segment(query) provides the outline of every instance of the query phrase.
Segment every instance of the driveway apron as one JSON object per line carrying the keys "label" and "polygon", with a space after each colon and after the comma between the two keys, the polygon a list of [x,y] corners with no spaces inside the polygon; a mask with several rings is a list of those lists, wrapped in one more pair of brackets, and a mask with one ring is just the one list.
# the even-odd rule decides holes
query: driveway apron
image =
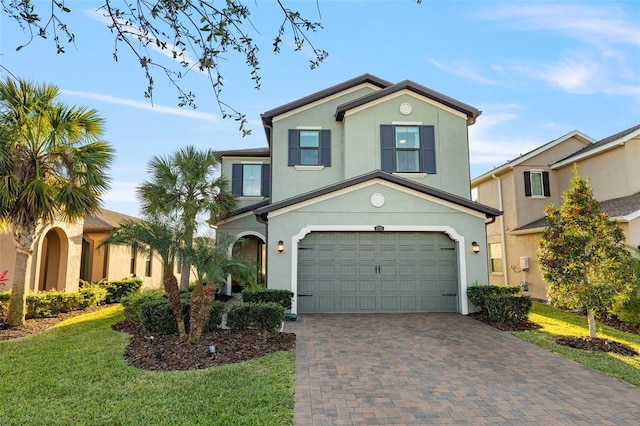
{"label": "driveway apron", "polygon": [[484,424],[640,425],[640,389],[616,380],[462,315],[427,313],[423,314],[303,314],[294,322],[287,322],[285,331],[297,333],[296,362],[296,381],[294,415],[296,425],[377,425]]}

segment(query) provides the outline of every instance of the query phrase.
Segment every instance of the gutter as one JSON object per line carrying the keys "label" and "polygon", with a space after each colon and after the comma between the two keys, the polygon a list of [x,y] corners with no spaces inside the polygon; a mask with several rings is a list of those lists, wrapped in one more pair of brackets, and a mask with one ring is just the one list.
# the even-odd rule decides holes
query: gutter
{"label": "gutter", "polygon": [[[504,217],[503,213],[500,217],[500,226],[501,240],[503,260],[503,269],[505,284],[507,287],[509,284],[509,282],[507,266],[508,262],[507,261],[506,238],[505,234]],[[500,211],[504,212],[503,205],[502,183],[500,178],[493,172],[491,175],[492,178],[497,180],[498,185],[499,207]]]}

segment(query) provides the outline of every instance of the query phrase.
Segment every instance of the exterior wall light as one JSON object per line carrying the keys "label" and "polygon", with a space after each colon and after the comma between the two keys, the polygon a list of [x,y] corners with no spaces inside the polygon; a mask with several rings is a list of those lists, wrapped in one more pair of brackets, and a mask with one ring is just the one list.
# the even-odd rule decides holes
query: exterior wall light
{"label": "exterior wall light", "polygon": [[479,253],[480,249],[480,248],[479,244],[475,241],[473,241],[472,244],[472,250],[475,254]]}
{"label": "exterior wall light", "polygon": [[282,253],[285,249],[284,243],[281,239],[278,243],[276,248],[279,253]]}

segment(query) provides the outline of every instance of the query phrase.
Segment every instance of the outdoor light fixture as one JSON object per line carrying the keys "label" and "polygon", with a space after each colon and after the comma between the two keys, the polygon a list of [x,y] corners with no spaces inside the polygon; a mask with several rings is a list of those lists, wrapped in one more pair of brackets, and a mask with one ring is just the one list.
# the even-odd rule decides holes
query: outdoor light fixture
{"label": "outdoor light fixture", "polygon": [[480,249],[480,248],[479,244],[475,241],[473,241],[472,244],[472,250],[475,254],[479,253]]}
{"label": "outdoor light fixture", "polygon": [[281,239],[278,243],[276,248],[279,253],[282,253],[285,249],[284,243]]}

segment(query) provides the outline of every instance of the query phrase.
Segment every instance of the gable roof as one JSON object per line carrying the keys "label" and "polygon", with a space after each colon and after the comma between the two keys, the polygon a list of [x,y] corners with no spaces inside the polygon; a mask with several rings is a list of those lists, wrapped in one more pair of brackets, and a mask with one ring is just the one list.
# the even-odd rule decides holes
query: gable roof
{"label": "gable roof", "polygon": [[[609,215],[610,218],[618,218],[627,219],[626,216],[640,216],[640,192],[628,196],[620,197],[603,201],[600,205],[601,210]],[[546,218],[542,217],[521,227],[515,229],[514,231],[537,231],[546,226]]]}
{"label": "gable roof", "polygon": [[587,146],[565,158],[556,162],[552,166],[552,168],[558,168],[575,162],[576,161],[615,147],[619,145],[622,145],[631,139],[639,135],[640,135],[640,124],[617,133],[594,143]]}
{"label": "gable roof", "polygon": [[139,221],[139,218],[106,209],[100,209],[97,213],[89,215],[84,218],[83,232],[107,232],[126,221]]}
{"label": "gable roof", "polygon": [[405,80],[401,82],[382,89],[378,91],[338,106],[336,112],[336,121],[342,121],[346,112],[351,109],[358,107],[402,90],[408,90],[454,109],[463,113],[467,116],[467,124],[470,125],[474,123],[476,119],[481,113],[481,111],[471,106],[445,95],[409,80]]}
{"label": "gable roof", "polygon": [[380,179],[450,202],[485,214],[488,219],[503,214],[500,211],[488,206],[474,202],[470,200],[429,186],[420,184],[408,179],[399,177],[380,170],[378,170],[358,176],[333,184],[293,197],[255,209],[255,214],[265,220],[268,213],[283,208],[353,186],[375,179]]}
{"label": "gable roof", "polygon": [[520,164],[574,137],[580,140],[588,147],[596,141],[594,139],[577,130],[575,130],[558,138],[544,144],[525,153],[514,159],[509,160],[505,163],[471,180],[472,184],[473,185],[489,179],[493,174],[500,173],[508,169],[511,169]]}
{"label": "gable roof", "polygon": [[362,84],[369,83],[381,88],[385,88],[393,84],[370,74],[363,74],[363,75],[314,93],[283,105],[265,112],[261,116],[265,130],[272,125],[272,119],[277,116],[317,101],[332,95]]}
{"label": "gable roof", "polygon": [[217,154],[222,157],[270,157],[270,149],[267,147],[262,147],[260,148],[253,148],[247,149],[231,150],[217,151]]}

